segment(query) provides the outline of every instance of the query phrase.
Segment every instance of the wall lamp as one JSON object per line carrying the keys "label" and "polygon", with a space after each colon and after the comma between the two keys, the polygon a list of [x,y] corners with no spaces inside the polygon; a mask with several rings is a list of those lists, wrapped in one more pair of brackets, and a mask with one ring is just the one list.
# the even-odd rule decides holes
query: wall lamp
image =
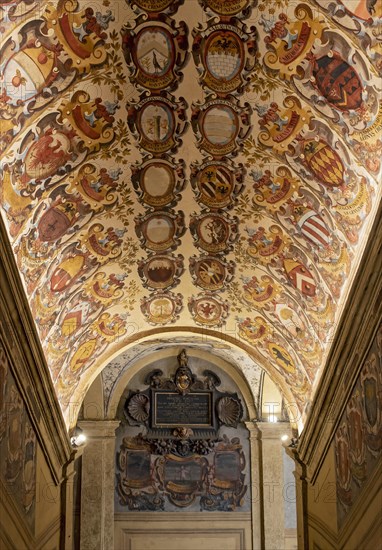
{"label": "wall lamp", "polygon": [[85,434],[77,427],[74,431],[72,436],[70,437],[70,441],[71,445],[74,449],[78,448],[84,445],[85,444],[87,439]]}

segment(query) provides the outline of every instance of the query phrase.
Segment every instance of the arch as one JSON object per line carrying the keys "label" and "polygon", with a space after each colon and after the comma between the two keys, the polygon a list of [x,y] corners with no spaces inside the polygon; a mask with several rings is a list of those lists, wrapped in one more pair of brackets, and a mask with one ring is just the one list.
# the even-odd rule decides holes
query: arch
{"label": "arch", "polygon": [[[285,381],[273,365],[269,364],[259,355],[261,362],[253,357],[253,349],[246,344],[226,334],[222,345],[221,333],[211,330],[207,331],[192,327],[177,327],[175,328],[165,328],[160,331],[160,337],[159,342],[157,337],[159,333],[156,329],[144,333],[131,338],[128,343],[121,344],[119,350],[97,367],[91,375],[90,382],[86,381],[82,387],[77,388],[75,395],[82,395],[82,398],[71,402],[71,409],[66,412],[71,415],[66,418],[70,420],[70,428],[74,427],[82,403],[87,391],[93,382],[106,366],[128,351],[133,355],[138,348],[140,356],[143,352],[145,358],[151,353],[155,353],[159,347],[164,346],[169,347],[174,339],[178,338],[193,350],[208,343],[205,339],[210,338],[212,349],[224,349],[228,356],[243,352],[250,362],[267,372],[279,388],[287,403],[294,403],[293,395],[289,388],[285,386]],[[133,362],[124,374],[124,378],[127,382],[140,367],[145,359],[143,358]],[[233,372],[240,373],[246,384],[250,389],[249,374],[233,359],[229,361],[234,368]],[[296,414],[291,421],[292,425],[302,430],[302,415]],[[195,337],[190,334],[201,336],[201,342],[195,341]],[[116,399],[113,398],[113,410],[116,404]],[[133,371],[129,375],[131,367]],[[247,397],[248,404],[251,401]]]}

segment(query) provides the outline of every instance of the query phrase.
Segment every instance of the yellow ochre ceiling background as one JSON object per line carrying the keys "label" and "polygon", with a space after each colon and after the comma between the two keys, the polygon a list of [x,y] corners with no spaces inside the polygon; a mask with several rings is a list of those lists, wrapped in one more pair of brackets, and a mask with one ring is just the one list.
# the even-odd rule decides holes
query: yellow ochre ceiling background
{"label": "yellow ochre ceiling background", "polygon": [[61,407],[69,425],[70,403],[80,403],[91,382],[107,363],[134,343],[149,338],[171,339],[176,333],[209,340],[213,346],[245,350],[271,377],[302,414],[313,396],[380,200],[382,104],[381,95],[382,49],[382,1],[206,0],[65,1],[3,0],[0,4],[1,61],[0,70],[1,209]]}

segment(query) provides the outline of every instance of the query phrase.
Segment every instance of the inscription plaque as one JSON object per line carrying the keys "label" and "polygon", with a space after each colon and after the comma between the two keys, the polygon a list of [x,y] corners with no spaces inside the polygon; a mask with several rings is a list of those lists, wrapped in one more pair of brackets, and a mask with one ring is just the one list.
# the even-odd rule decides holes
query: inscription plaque
{"label": "inscription plaque", "polygon": [[154,408],[153,427],[159,428],[164,427],[170,427],[187,426],[197,428],[202,428],[213,427],[212,410],[212,392],[196,392],[183,395],[175,392],[154,392]]}

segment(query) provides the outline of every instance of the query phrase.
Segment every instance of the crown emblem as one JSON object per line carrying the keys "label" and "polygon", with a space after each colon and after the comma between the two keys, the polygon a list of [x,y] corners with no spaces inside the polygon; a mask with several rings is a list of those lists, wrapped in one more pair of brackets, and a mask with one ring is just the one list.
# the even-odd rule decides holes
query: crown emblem
{"label": "crown emblem", "polygon": [[106,312],[101,315],[94,324],[94,330],[103,338],[108,342],[116,342],[120,338],[126,333],[125,322],[120,315],[116,314],[112,315]]}
{"label": "crown emblem", "polygon": [[264,58],[265,63],[270,69],[279,71],[281,77],[289,80],[299,72],[299,65],[304,59],[312,48],[315,40],[320,38],[324,29],[322,22],[317,19],[313,19],[312,11],[306,6],[299,5],[295,11],[296,20],[290,22],[286,14],[281,13],[277,21],[265,19],[263,15],[260,19],[260,24],[262,24],[267,34],[264,40],[268,48],[272,50],[267,52]]}
{"label": "crown emblem", "polygon": [[121,251],[122,237],[125,231],[109,227],[106,230],[102,224],[95,224],[90,227],[86,236],[82,238],[83,241],[89,250],[97,259],[101,264],[106,263],[112,258],[115,258],[120,255]]}
{"label": "crown emblem", "polygon": [[69,122],[76,133],[83,141],[87,149],[93,152],[98,151],[101,145],[109,144],[114,139],[114,133],[111,127],[114,121],[113,115],[117,107],[117,104],[112,104],[106,101],[103,103],[101,98],[90,100],[89,94],[82,91],[78,91],[73,96],[69,102],[63,104],[59,109],[62,115],[62,123]]}
{"label": "crown emblem", "polygon": [[98,272],[92,279],[85,284],[85,290],[91,294],[93,299],[95,298],[97,302],[100,302],[106,306],[110,306],[110,305],[123,297],[123,291],[125,275],[117,275],[113,273],[108,275],[104,272]]}
{"label": "crown emblem", "polygon": [[254,305],[259,308],[265,307],[267,303],[276,298],[281,291],[280,287],[274,280],[267,276],[262,276],[260,281],[255,275],[250,278],[244,278],[244,283],[243,287],[244,293],[243,297],[246,302],[251,305]]}
{"label": "crown emblem", "polygon": [[268,169],[263,172],[253,170],[250,174],[254,181],[253,188],[255,192],[254,200],[260,207],[266,205],[267,208],[272,210],[277,211],[282,204],[287,201],[300,186],[299,180],[293,176],[290,170],[287,167],[281,166],[276,169],[276,173],[272,174]]}
{"label": "crown emblem", "polygon": [[110,21],[114,20],[110,10],[104,16],[99,12],[94,13],[93,9],[89,8],[77,12],[78,2],[74,1],[68,2],[64,0],[60,0],[56,5],[49,3],[45,11],[46,25],[47,29],[53,31],[62,45],[73,65],[80,73],[84,72],[92,65],[97,65],[101,64],[106,60],[107,54],[106,50],[103,48],[104,40],[107,36],[105,31]]}
{"label": "crown emblem", "polygon": [[298,135],[305,125],[308,125],[312,116],[310,111],[302,108],[298,99],[291,96],[287,96],[284,101],[284,108],[280,108],[277,103],[272,102],[267,109],[264,105],[256,108],[257,111],[260,116],[259,124],[262,129],[259,134],[259,139],[262,144],[266,146],[271,147],[278,153],[285,153],[289,146]]}

